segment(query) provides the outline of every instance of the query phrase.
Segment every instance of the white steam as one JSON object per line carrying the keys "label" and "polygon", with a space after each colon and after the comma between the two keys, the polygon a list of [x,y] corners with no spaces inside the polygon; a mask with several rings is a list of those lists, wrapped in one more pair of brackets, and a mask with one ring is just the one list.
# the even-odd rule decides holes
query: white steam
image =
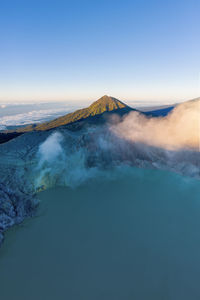
{"label": "white steam", "polygon": [[126,166],[134,166],[144,168],[153,168],[173,171],[185,175],[193,177],[200,178],[200,162],[199,143],[200,101],[191,101],[176,107],[173,112],[166,117],[158,118],[149,118],[136,112],[132,112],[120,122],[114,125],[99,126],[73,133],[65,129],[54,132],[40,145],[37,154],[37,160],[38,162],[36,170],[37,175],[36,184],[36,188],[46,188],[58,185],[62,185],[74,187],[92,178],[101,176],[107,180],[111,177],[109,172],[114,168],[120,168],[126,171]]}
{"label": "white steam", "polygon": [[39,149],[38,153],[40,156],[40,164],[42,164],[46,162],[48,162],[50,163],[56,159],[58,159],[58,157],[63,155],[63,150],[61,144],[63,137],[59,132],[55,132],[47,138],[39,147]]}
{"label": "white steam", "polygon": [[86,159],[85,152],[83,148],[77,149],[74,143],[74,149],[69,147],[68,145],[64,144],[64,136],[59,132],[53,132],[39,147],[38,154],[37,152],[38,164],[36,170],[38,175],[35,184],[36,188],[44,188],[51,187],[57,185],[61,185],[75,187],[94,175],[95,168],[91,168],[88,170],[85,165],[86,165]]}
{"label": "white steam", "polygon": [[200,143],[200,100],[190,101],[177,106],[169,115],[165,117],[155,118],[150,118],[136,112],[133,112],[126,116],[123,121],[116,126],[112,126],[111,129],[115,134],[124,139],[134,142],[139,142],[148,145],[163,148],[169,150],[191,149],[198,150]]}
{"label": "white steam", "polygon": [[37,154],[39,163],[38,164],[36,171],[38,175],[37,174],[36,183],[36,187],[44,187],[48,186],[55,185],[57,180],[57,177],[60,176],[60,171],[58,171],[58,168],[61,169],[64,161],[65,161],[65,155],[62,148],[61,144],[63,139],[62,135],[58,132],[55,132],[49,136],[39,147],[38,153]]}

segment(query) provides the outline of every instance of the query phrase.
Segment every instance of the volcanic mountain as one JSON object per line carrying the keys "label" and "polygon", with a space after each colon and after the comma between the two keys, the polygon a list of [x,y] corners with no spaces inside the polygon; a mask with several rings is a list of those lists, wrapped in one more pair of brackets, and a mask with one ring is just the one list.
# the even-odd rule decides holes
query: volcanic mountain
{"label": "volcanic mountain", "polygon": [[92,103],[89,107],[77,110],[74,112],[65,115],[50,121],[38,124],[29,125],[25,127],[20,127],[14,131],[20,133],[18,132],[42,131],[47,130],[74,123],[74,122],[86,120],[94,122],[99,121],[104,113],[116,113],[120,115],[127,113],[133,109],[128,106],[119,100],[115,98],[105,95],[96,101]]}

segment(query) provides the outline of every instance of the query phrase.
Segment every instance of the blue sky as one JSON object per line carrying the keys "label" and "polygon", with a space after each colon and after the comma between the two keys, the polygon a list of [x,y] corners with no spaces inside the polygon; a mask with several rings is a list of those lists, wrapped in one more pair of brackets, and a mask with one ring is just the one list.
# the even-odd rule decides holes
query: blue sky
{"label": "blue sky", "polygon": [[9,101],[80,100],[86,100],[95,99],[105,94],[112,95],[123,100],[155,101],[162,102],[180,101],[200,96],[200,0],[136,1],[108,1],[89,1],[33,0],[26,1],[14,0],[0,0],[0,101]]}

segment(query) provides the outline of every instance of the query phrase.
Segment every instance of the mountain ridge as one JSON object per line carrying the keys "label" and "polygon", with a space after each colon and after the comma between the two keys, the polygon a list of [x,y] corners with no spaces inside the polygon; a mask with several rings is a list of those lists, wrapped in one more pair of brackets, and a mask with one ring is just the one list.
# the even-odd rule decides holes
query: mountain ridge
{"label": "mountain ridge", "polygon": [[[127,105],[121,101],[115,98],[110,96],[105,95],[100,98],[87,107],[62,116],[50,121],[37,124],[32,124],[24,126],[21,126],[11,130],[6,130],[0,131],[0,144],[5,143],[25,133],[31,132],[46,131],[64,126],[71,131],[75,131],[80,130],[84,126],[101,124],[106,122],[113,113],[121,117],[122,116],[132,111],[137,111],[142,114],[148,117],[164,117],[170,113],[176,106],[181,104],[181,103],[170,106],[166,108],[162,108],[148,111],[143,111],[132,108]],[[200,101],[200,97],[183,102],[184,103],[189,103],[192,101]]]}
{"label": "mountain ridge", "polygon": [[116,98],[110,96],[104,95],[104,96],[100,98],[96,101],[92,103],[89,107],[77,110],[73,112],[57,118],[53,120],[47,122],[36,124],[29,125],[24,127],[21,127],[18,129],[10,131],[10,130],[6,131],[9,133],[13,132],[22,133],[33,131],[41,131],[48,130],[62,126],[70,124],[93,117],[102,115],[105,113],[117,112],[121,111],[123,113],[127,113],[130,111],[135,110]]}

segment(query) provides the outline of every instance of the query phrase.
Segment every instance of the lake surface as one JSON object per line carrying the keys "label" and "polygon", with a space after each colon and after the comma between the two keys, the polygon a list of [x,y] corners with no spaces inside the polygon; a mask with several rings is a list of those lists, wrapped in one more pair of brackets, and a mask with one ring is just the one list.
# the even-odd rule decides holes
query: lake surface
{"label": "lake surface", "polygon": [[7,231],[5,242],[0,250],[0,299],[5,300],[53,300],[57,299],[62,300],[126,300],[141,299],[154,300],[168,299],[177,300],[200,299],[200,182],[167,172],[133,169],[122,174],[119,169],[110,179],[97,178],[74,189],[62,187],[52,189],[39,194],[41,204],[36,217],[27,221],[22,225]]}

